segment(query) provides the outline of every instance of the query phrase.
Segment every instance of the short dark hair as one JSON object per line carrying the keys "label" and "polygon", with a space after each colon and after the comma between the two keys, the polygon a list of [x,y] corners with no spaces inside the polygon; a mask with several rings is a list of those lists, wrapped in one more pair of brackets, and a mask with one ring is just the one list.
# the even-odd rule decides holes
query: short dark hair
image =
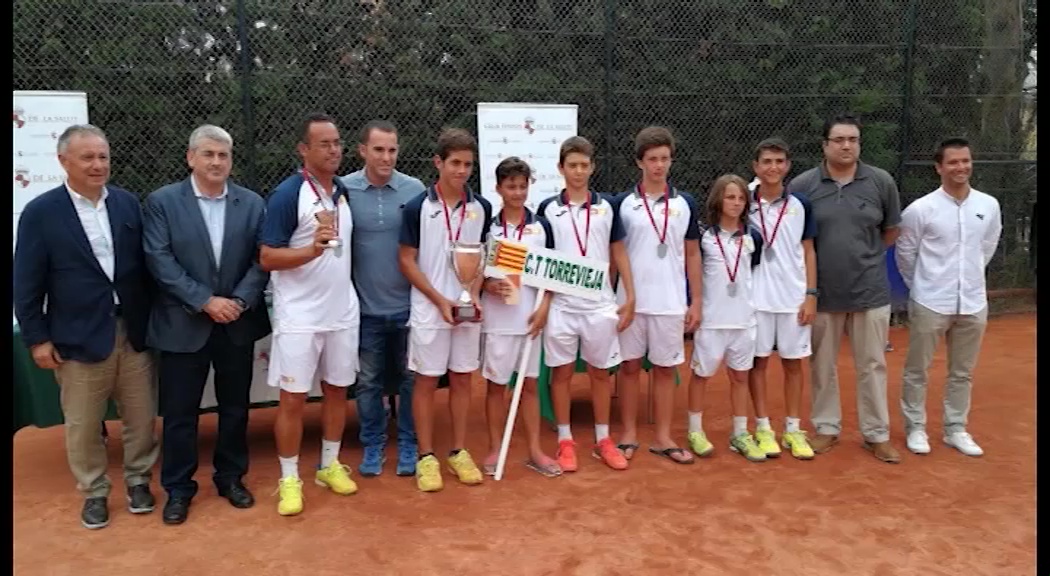
{"label": "short dark hair", "polygon": [[830,130],[836,125],[851,125],[856,126],[858,130],[862,130],[862,125],[859,119],[854,115],[847,113],[841,113],[830,118],[824,123],[823,130],[823,140],[827,140],[829,138]]}
{"label": "short dark hair", "polygon": [[762,140],[756,147],[754,154],[754,160],[757,162],[760,158],[763,152],[771,151],[784,153],[787,159],[790,160],[791,156],[791,151],[789,145],[783,140],[777,137],[773,137]]}
{"label": "short dark hair", "polygon": [[477,153],[477,144],[476,140],[467,130],[459,128],[447,128],[440,133],[437,140],[435,153],[442,160],[446,160],[451,153],[459,151],[469,151],[475,154]]}
{"label": "short dark hair", "polygon": [[304,144],[309,144],[309,131],[312,125],[316,123],[330,123],[335,124],[335,120],[330,116],[322,112],[311,112],[306,115],[302,122],[298,141]]}
{"label": "short dark hair", "polygon": [[748,191],[747,182],[741,177],[735,174],[725,174],[716,179],[707,197],[706,201],[707,217],[708,225],[713,226],[719,224],[722,215],[725,192],[729,185],[737,185],[744,195],[745,203],[744,209],[740,217],[742,226],[746,226],[748,222],[749,208],[750,199]]}
{"label": "short dark hair", "polygon": [[584,155],[593,161],[594,155],[594,145],[588,140],[581,136],[572,136],[564,141],[561,145],[559,153],[559,166],[563,165],[566,157],[570,154],[575,153]]}
{"label": "short dark hair", "polygon": [[532,176],[532,169],[525,161],[516,156],[511,156],[501,161],[495,169],[496,182],[497,186],[501,185],[506,179],[519,176],[524,176],[526,181],[530,181]]}
{"label": "short dark hair", "polygon": [[943,162],[945,150],[951,148],[971,148],[970,143],[966,138],[960,137],[951,137],[940,142],[934,155],[934,159],[937,164],[941,164]]}
{"label": "short dark hair", "polygon": [[397,134],[397,128],[392,122],[376,119],[378,120],[371,120],[363,126],[359,134],[359,144],[367,144],[373,130],[377,130],[381,132]]}
{"label": "short dark hair", "polygon": [[663,146],[668,146],[673,157],[675,150],[675,140],[670,130],[666,128],[658,126],[650,126],[643,129],[636,135],[635,142],[635,154],[637,160],[641,160],[647,152],[651,149]]}

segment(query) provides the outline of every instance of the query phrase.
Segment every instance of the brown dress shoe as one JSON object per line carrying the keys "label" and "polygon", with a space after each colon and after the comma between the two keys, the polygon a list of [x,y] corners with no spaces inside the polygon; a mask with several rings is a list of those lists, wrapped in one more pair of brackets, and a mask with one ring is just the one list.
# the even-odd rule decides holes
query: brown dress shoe
{"label": "brown dress shoe", "polygon": [[839,441],[838,436],[832,435],[816,434],[809,442],[811,447],[816,454],[820,454],[828,452]]}
{"label": "brown dress shoe", "polygon": [[871,451],[876,458],[884,462],[891,463],[898,463],[902,460],[900,454],[888,441],[875,443],[865,441],[864,446],[867,450]]}

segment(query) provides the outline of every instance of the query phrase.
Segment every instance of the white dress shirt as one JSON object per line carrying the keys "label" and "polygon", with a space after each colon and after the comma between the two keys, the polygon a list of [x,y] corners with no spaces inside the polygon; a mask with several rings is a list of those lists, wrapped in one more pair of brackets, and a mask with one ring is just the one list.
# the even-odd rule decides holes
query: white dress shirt
{"label": "white dress shirt", "polygon": [[[66,181],[66,186],[90,246],[103,271],[112,283],[114,279],[115,265],[115,254],[112,231],[106,203],[108,196],[108,191],[104,186],[97,204],[77,192]],[[119,304],[119,298],[114,290],[113,296],[115,304]]]}
{"label": "white dress shirt", "polygon": [[896,243],[896,259],[901,276],[910,290],[911,299],[923,306],[943,315],[969,315],[978,313],[987,306],[985,270],[997,248],[1002,229],[1000,205],[994,197],[972,188],[964,200],[958,201],[941,187],[911,203],[903,212],[899,238]]}
{"label": "white dress shirt", "polygon": [[228,187],[225,183],[221,194],[215,197],[207,196],[200,191],[195,178],[191,176],[191,183],[203,219],[208,232],[216,267],[221,268],[221,258],[225,226],[226,203],[228,191]]}

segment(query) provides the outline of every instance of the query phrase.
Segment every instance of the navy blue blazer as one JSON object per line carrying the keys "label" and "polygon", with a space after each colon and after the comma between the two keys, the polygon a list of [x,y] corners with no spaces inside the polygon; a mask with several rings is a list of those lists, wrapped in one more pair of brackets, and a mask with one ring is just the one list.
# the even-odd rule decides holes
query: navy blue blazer
{"label": "navy blue blazer", "polygon": [[117,309],[113,297],[114,290],[119,297],[127,338],[136,352],[146,349],[146,332],[154,289],[144,259],[142,244],[142,223],[139,199],[128,191],[109,185],[106,203],[114,245],[115,265],[113,282],[107,277],[93,253],[67,188],[63,185],[42,194],[27,204],[18,223],[16,250],[14,256],[14,313],[19,323],[24,344],[28,347],[50,341],[64,359],[93,363],[105,360],[114,351]]}

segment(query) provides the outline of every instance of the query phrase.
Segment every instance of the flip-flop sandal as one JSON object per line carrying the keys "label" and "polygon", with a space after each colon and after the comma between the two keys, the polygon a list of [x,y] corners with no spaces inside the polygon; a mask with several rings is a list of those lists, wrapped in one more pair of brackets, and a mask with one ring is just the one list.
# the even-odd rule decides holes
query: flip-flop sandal
{"label": "flip-flop sandal", "polygon": [[489,476],[495,476],[498,463],[498,461],[495,461],[491,463],[483,463],[482,470],[484,475]]}
{"label": "flip-flop sandal", "polygon": [[[616,446],[623,454],[626,460],[631,460],[639,448],[639,444],[635,443],[624,443]],[[630,449],[630,455],[626,452]]]}
{"label": "flip-flop sandal", "polygon": [[531,459],[530,459],[525,462],[525,466],[534,471],[548,478],[552,478],[562,475],[562,470],[555,461],[550,464],[545,466]]}
{"label": "flip-flop sandal", "polygon": [[[686,449],[675,447],[663,449],[659,449],[651,446],[648,451],[653,454],[669,460],[677,464],[686,465],[692,465],[695,461]],[[676,454],[691,456],[687,460],[680,460],[673,457],[674,454]]]}

